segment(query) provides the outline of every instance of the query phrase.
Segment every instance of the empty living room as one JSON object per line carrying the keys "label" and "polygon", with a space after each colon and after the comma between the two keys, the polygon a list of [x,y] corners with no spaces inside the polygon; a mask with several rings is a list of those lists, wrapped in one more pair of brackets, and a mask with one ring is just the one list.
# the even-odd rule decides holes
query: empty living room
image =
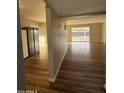
{"label": "empty living room", "polygon": [[124,4],[123,0],[0,0],[0,7],[1,13],[0,17],[1,29],[0,40],[1,44],[0,48],[1,60],[1,64],[0,71],[1,75],[0,79],[1,89],[1,93],[124,93],[124,88],[123,90],[124,82],[124,57],[123,59],[124,51],[124,42],[123,44],[124,36],[123,26],[124,18],[124,11],[123,13]]}

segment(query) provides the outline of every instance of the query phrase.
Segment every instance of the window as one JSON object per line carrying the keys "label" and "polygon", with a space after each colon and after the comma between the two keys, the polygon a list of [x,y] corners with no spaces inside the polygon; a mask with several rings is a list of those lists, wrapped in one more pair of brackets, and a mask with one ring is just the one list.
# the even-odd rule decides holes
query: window
{"label": "window", "polygon": [[88,27],[77,27],[79,28],[75,27],[77,28],[72,28],[72,41],[90,41],[90,28]]}

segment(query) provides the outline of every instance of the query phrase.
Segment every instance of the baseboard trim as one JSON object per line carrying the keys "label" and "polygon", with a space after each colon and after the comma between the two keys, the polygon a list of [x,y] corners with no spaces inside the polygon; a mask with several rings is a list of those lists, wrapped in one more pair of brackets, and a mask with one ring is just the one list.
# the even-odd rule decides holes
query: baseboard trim
{"label": "baseboard trim", "polygon": [[62,57],[61,61],[57,70],[55,74],[54,78],[50,78],[49,76],[49,82],[54,83],[58,74],[60,68],[65,55],[67,50],[67,48],[66,48]]}
{"label": "baseboard trim", "polygon": [[49,82],[54,83],[55,82],[55,78],[50,78],[49,76],[49,80],[48,78]]}

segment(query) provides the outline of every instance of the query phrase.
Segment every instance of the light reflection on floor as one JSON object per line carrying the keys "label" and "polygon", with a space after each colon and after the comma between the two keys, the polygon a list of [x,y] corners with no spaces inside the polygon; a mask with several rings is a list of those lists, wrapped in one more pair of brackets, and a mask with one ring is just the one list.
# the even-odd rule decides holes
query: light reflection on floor
{"label": "light reflection on floor", "polygon": [[72,48],[71,48],[73,53],[77,53],[77,52],[81,53],[81,52],[85,53],[89,53],[90,51],[90,42],[72,42]]}

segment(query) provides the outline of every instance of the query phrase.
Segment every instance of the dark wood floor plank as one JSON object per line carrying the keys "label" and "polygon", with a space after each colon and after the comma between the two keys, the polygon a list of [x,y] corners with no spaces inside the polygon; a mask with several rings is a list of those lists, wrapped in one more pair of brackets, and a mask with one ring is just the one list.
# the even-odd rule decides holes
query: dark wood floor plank
{"label": "dark wood floor plank", "polygon": [[101,43],[97,43],[81,42],[73,42],[72,44],[68,44],[68,48],[66,54],[64,58],[59,72],[55,83],[49,83],[48,78],[48,64],[47,49],[46,47],[42,47],[43,51],[39,54],[37,54],[25,60],[25,69],[26,87],[28,89],[37,89],[38,91],[38,93],[105,93],[104,86],[105,80],[106,74],[105,76],[106,62],[106,49],[105,44]]}

